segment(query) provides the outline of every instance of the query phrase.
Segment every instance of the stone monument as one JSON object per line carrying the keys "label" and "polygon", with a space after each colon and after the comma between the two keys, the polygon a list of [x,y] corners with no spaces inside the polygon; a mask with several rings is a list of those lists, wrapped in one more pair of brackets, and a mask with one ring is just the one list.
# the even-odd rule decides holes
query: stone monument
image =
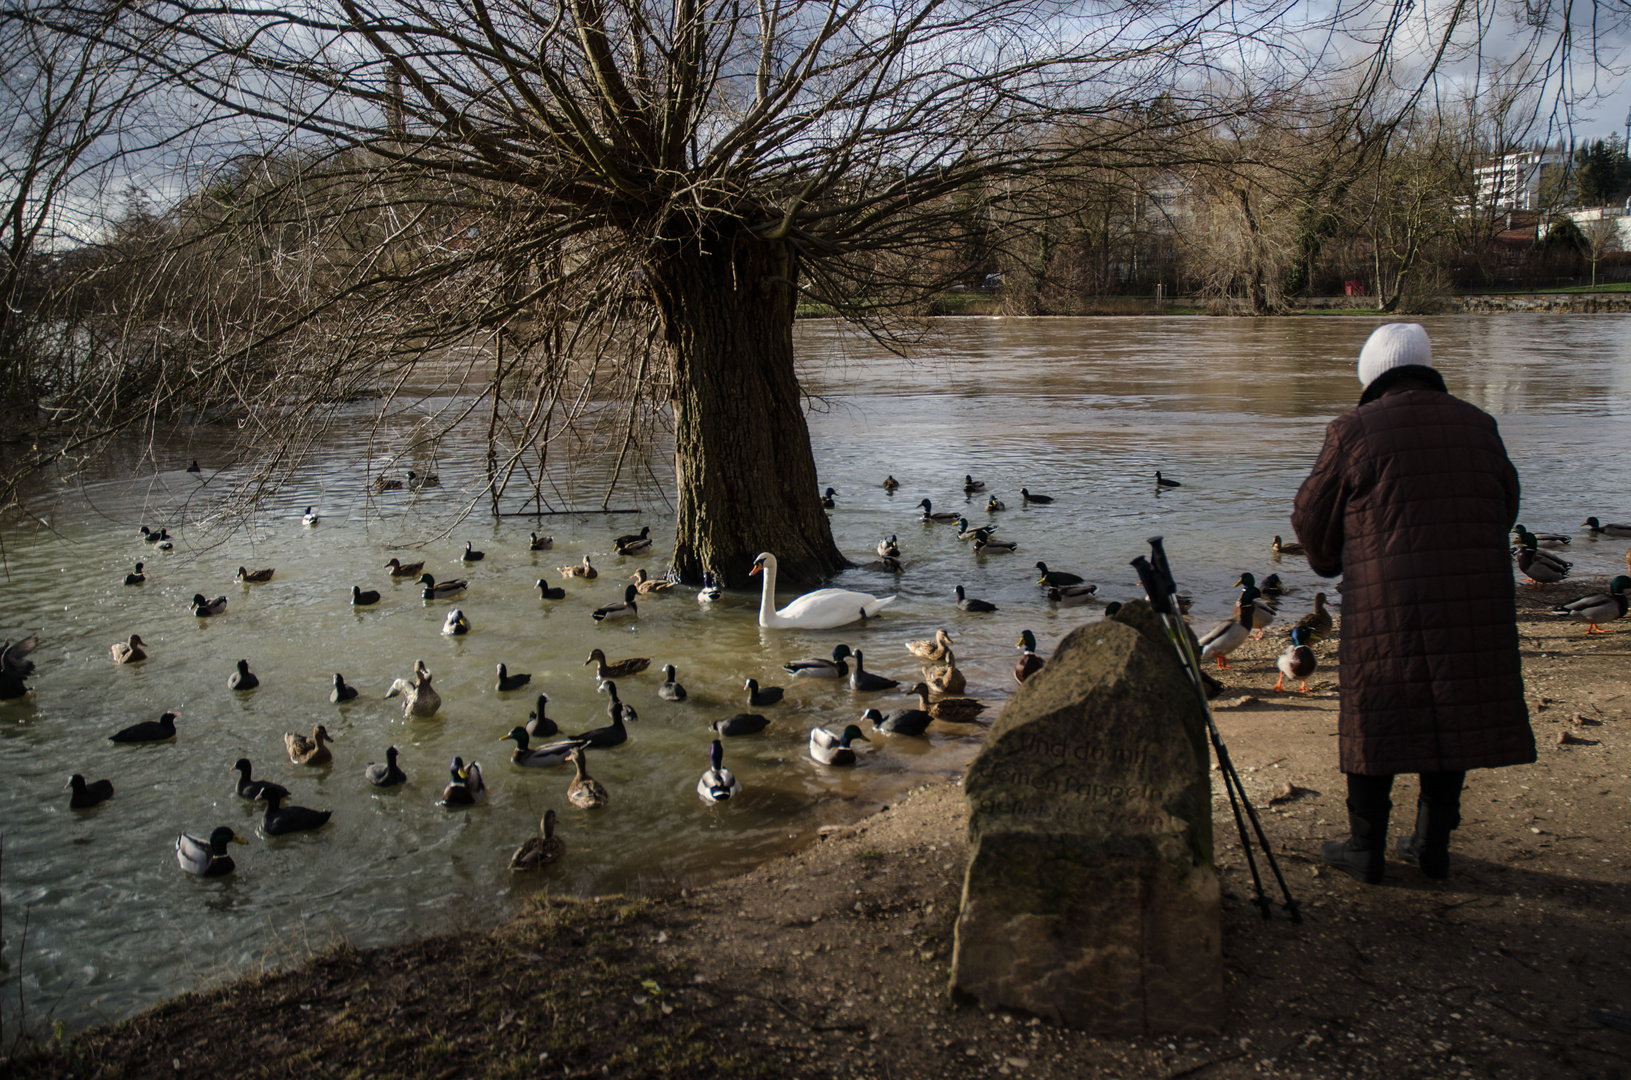
{"label": "stone monument", "polygon": [[1219,883],[1213,860],[1209,755],[1204,713],[1156,616],[1145,601],[1125,606],[1114,618],[1077,628],[1011,699],[967,773],[971,847],[956,935],[950,991],[957,1000],[1027,1012],[1067,1025],[1109,1035],[1216,1033],[1224,1022]]}

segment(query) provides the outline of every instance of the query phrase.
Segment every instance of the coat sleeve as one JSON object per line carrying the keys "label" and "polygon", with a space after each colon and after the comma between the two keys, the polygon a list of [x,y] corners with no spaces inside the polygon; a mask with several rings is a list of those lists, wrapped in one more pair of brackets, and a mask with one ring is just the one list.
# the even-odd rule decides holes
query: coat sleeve
{"label": "coat sleeve", "polygon": [[1501,480],[1507,503],[1507,523],[1509,527],[1517,522],[1520,509],[1521,491],[1519,476],[1504,448],[1504,443],[1497,435],[1497,442],[1501,450]]}
{"label": "coat sleeve", "polygon": [[1292,526],[1300,542],[1305,546],[1310,567],[1322,577],[1335,577],[1343,572],[1342,555],[1345,537],[1345,517],[1350,489],[1346,475],[1342,435],[1338,422],[1333,422],[1327,429],[1322,449],[1311,473],[1302,485],[1295,499]]}

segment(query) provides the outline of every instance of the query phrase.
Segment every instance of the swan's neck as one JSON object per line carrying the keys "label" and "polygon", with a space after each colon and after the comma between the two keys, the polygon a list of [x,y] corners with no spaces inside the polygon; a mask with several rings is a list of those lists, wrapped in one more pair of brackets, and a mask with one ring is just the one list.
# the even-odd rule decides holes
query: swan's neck
{"label": "swan's neck", "polygon": [[768,559],[761,565],[762,588],[759,618],[761,626],[773,626],[777,617],[774,603],[777,571],[776,562]]}

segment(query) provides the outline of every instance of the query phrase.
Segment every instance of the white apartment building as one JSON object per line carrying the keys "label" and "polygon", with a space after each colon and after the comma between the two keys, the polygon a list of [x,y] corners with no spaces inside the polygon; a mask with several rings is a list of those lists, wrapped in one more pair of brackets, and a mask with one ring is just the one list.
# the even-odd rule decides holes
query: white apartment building
{"label": "white apartment building", "polygon": [[1556,169],[1566,168],[1568,157],[1561,152],[1546,150],[1511,153],[1502,156],[1498,162],[1478,168],[1476,174],[1478,185],[1477,201],[1480,209],[1494,209],[1498,211],[1531,210],[1540,209],[1539,198],[1543,181]]}

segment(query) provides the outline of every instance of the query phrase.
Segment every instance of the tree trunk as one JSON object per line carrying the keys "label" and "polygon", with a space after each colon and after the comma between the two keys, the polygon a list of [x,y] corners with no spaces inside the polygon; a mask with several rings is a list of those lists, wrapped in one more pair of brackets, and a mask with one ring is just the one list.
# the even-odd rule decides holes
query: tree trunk
{"label": "tree trunk", "polygon": [[796,298],[794,253],[786,245],[740,237],[677,241],[659,248],[647,265],[648,279],[661,314],[663,335],[674,378],[675,460],[678,494],[675,564],[684,581],[695,582],[711,569],[728,586],[745,588],[753,559],[765,550],[778,556],[780,579],[795,587],[808,587],[850,564],[836,547],[823,507],[793,359],[792,326]]}

